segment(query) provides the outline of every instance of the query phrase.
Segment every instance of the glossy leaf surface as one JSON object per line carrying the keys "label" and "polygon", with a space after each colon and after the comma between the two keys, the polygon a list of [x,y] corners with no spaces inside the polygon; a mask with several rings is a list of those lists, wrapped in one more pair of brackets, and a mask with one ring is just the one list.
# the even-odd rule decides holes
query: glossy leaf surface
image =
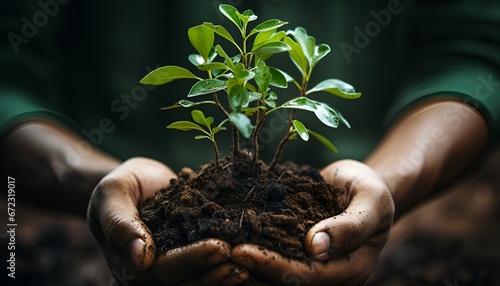
{"label": "glossy leaf surface", "polygon": [[225,81],[220,80],[216,79],[208,79],[197,82],[193,85],[188,95],[188,97],[192,97],[206,94],[215,92],[220,90],[224,90],[227,86],[227,82]]}
{"label": "glossy leaf surface", "polygon": [[322,91],[327,92],[346,99],[355,99],[360,98],[362,94],[355,91],[353,86],[343,81],[336,79],[328,79],[319,83],[315,86],[309,90],[308,90],[306,94],[310,94],[316,92]]}
{"label": "glossy leaf surface", "polygon": [[195,102],[183,99],[170,106],[161,108],[161,110],[165,110],[183,107],[186,108],[193,107],[198,105],[209,104],[215,104],[215,101],[207,101]]}
{"label": "glossy leaf surface", "polygon": [[193,110],[191,113],[193,119],[196,123],[201,124],[205,126],[210,129],[211,124],[214,122],[214,118],[213,117],[209,117],[207,118],[202,111],[198,110]]}
{"label": "glossy leaf surface", "polygon": [[227,18],[232,22],[241,30],[243,26],[242,23],[241,19],[237,16],[238,11],[236,8],[230,5],[225,4],[221,4],[220,6],[219,4],[219,11]]}
{"label": "glossy leaf surface", "polygon": [[305,126],[301,122],[297,120],[293,120],[292,122],[295,129],[297,133],[301,138],[302,140],[307,141],[309,140],[309,135],[308,131]]}
{"label": "glossy leaf surface", "polygon": [[156,85],[160,85],[168,83],[174,80],[181,79],[201,79],[195,75],[187,69],[177,66],[165,66],[156,69],[147,74],[140,82],[142,84]]}
{"label": "glossy leaf surface", "polygon": [[212,48],[214,44],[214,31],[210,29],[203,25],[199,25],[194,27],[193,27],[188,30],[188,36],[191,43],[202,57],[204,60],[204,64],[208,62],[209,55]]}
{"label": "glossy leaf surface", "polygon": [[249,118],[243,114],[239,113],[230,113],[229,116],[230,121],[231,121],[240,132],[245,138],[250,138],[251,135],[254,128]]}
{"label": "glossy leaf surface", "polygon": [[290,50],[292,48],[287,44],[286,43],[279,41],[275,41],[277,42],[270,42],[262,45],[255,50],[254,49],[253,53],[258,55],[271,54],[275,54],[285,52]]}
{"label": "glossy leaf surface", "polygon": [[183,131],[198,130],[202,132],[207,133],[202,127],[197,124],[193,122],[187,121],[176,121],[178,122],[174,122],[167,126],[167,128],[171,129],[175,129]]}

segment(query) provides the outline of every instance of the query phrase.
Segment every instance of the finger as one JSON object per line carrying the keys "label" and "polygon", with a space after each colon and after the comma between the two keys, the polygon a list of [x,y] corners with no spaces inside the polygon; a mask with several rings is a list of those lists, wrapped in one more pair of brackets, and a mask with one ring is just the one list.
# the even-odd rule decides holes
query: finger
{"label": "finger", "polygon": [[[104,183],[95,190],[92,196],[92,201],[100,201],[100,209],[96,211],[89,210],[89,224],[91,224],[91,229],[97,229],[102,232],[106,242],[112,250],[119,254],[119,256],[129,262],[129,264],[140,270],[144,270],[149,268],[154,260],[155,252],[155,246],[147,228],[142,222],[139,217],[135,202],[127,194],[119,183]],[[93,208],[92,203],[89,209]],[[97,231],[93,231],[95,236]]]}
{"label": "finger", "polygon": [[[160,281],[170,285],[174,285],[194,278],[206,272],[217,265],[228,261],[230,257],[231,247],[229,243],[216,239],[204,239],[196,242],[187,246],[174,249],[158,256],[151,270],[157,278]],[[209,277],[216,277],[220,278],[223,272],[228,269],[224,268],[211,274]],[[233,274],[238,277],[243,272],[239,271]]]}
{"label": "finger", "polygon": [[140,201],[168,184],[169,180],[174,176],[173,172],[162,164],[153,160],[138,158],[126,162],[112,172],[101,181],[93,192],[88,212],[89,223],[95,236],[104,236],[107,245],[123,259],[138,270],[145,270],[152,266],[155,256],[155,245],[149,233],[147,226],[140,220],[137,207]]}
{"label": "finger", "polygon": [[316,262],[314,261],[306,263],[284,257],[275,252],[267,250],[255,245],[247,244],[242,244],[233,248],[231,255],[234,262],[247,269],[253,275],[255,275],[272,285],[331,285],[335,283],[342,283],[342,285],[361,285],[368,277],[374,263],[373,255],[374,249],[366,247],[362,247],[348,256],[334,258],[326,262]]}
{"label": "finger", "polygon": [[[366,243],[378,244],[384,244],[387,238],[388,232],[392,224],[393,203],[392,198],[386,187],[370,169],[363,164],[353,161],[349,164],[343,164],[341,169],[333,169],[330,174],[326,174],[326,178],[334,176],[328,180],[344,187],[343,193],[350,194],[348,206],[344,212],[338,215],[320,222],[312,227],[308,232],[305,239],[305,251],[317,260],[324,261],[336,255],[342,255],[350,253]],[[382,240],[377,237],[371,239],[376,233],[382,235]]]}

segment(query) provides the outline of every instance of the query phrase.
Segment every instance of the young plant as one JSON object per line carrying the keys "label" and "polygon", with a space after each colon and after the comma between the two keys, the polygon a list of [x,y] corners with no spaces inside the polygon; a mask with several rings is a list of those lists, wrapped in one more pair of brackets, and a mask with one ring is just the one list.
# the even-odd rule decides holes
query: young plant
{"label": "young plant", "polygon": [[[216,127],[212,128],[212,124],[214,121],[214,117],[206,117],[202,111],[198,110],[193,110],[191,113],[194,122],[188,121],[180,121],[174,122],[167,126],[167,128],[180,130],[184,131],[197,130],[203,134],[195,136],[195,139],[199,140],[202,139],[207,139],[211,141],[213,145],[215,161],[218,167],[220,167],[219,162],[219,153],[216,141],[215,140],[215,134],[221,131],[227,129],[221,125],[225,123],[224,121]],[[202,126],[206,127],[206,131],[203,127]]]}
{"label": "young plant", "polygon": [[[188,108],[200,105],[215,105],[223,114],[225,119],[212,129],[213,117],[207,117],[199,110],[192,111],[192,117],[195,122],[187,121],[178,121],[171,124],[167,128],[183,130],[197,130],[203,132],[195,139],[208,139],[212,142],[215,155],[215,162],[219,167],[219,153],[214,135],[224,129],[223,124],[230,122],[233,133],[233,153],[240,150],[240,134],[251,141],[253,146],[253,162],[257,162],[259,151],[258,136],[267,116],[280,109],[291,109],[287,130],[277,149],[269,168],[274,168],[280,159],[284,147],[287,142],[298,137],[306,142],[312,136],[336,153],[336,149],[327,138],[309,129],[295,118],[297,110],[313,112],[320,121],[328,127],[337,128],[340,122],[350,127],[346,119],[328,104],[308,98],[310,94],[322,91],[347,99],[355,99],[361,96],[352,86],[338,79],[327,79],[308,89],[309,82],[314,66],[331,51],[327,44],[316,45],[315,38],[307,34],[306,30],[301,27],[288,31],[277,30],[288,23],[277,19],[267,20],[249,29],[249,24],[258,18],[250,9],[241,13],[232,5],[220,4],[219,11],[236,26],[239,32],[239,41],[235,40],[225,27],[206,22],[188,30],[188,38],[198,54],[189,55],[189,60],[197,69],[207,73],[205,78],[199,77],[187,69],[177,66],[167,66],[161,67],[147,74],[140,82],[144,84],[157,85],[165,84],[178,79],[190,79],[196,81],[187,95],[188,99],[211,94],[212,100],[197,101],[183,100],[163,109]],[[275,54],[288,52],[290,58],[301,74],[301,80],[297,81],[283,71],[266,63]],[[290,81],[298,88],[298,96],[290,99],[278,106],[278,93],[274,89],[287,89]],[[233,45],[237,51],[236,55],[230,57],[220,44],[214,44],[216,35]],[[227,99],[226,107],[219,101],[219,92],[223,92]]]}

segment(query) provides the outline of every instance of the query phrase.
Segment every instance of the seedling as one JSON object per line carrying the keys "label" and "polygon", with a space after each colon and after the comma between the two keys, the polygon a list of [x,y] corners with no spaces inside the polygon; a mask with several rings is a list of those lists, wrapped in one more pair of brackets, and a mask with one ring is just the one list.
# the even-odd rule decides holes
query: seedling
{"label": "seedling", "polygon": [[[318,120],[330,128],[337,128],[341,122],[350,128],[349,123],[341,114],[327,104],[308,97],[313,93],[326,92],[347,99],[355,99],[361,96],[351,85],[338,79],[325,79],[308,90],[309,81],[314,68],[331,50],[327,44],[316,45],[315,38],[307,34],[307,30],[301,27],[288,31],[278,30],[288,23],[277,19],[267,20],[249,29],[249,24],[258,18],[250,9],[240,13],[235,7],[222,3],[219,7],[220,12],[235,25],[240,33],[238,43],[225,27],[206,22],[188,30],[188,38],[198,54],[189,54],[189,60],[197,69],[206,72],[206,77],[199,77],[187,69],[179,66],[164,66],[152,71],[141,80],[141,84],[160,85],[179,79],[190,79],[196,81],[186,97],[191,98],[211,95],[211,100],[198,101],[182,100],[162,109],[189,108],[201,105],[215,105],[223,114],[225,119],[213,128],[214,117],[207,117],[199,110],[192,110],[192,121],[176,121],[166,127],[184,131],[197,130],[202,133],[194,139],[207,139],[212,142],[216,164],[220,167],[219,152],[214,134],[226,129],[223,125],[230,124],[233,132],[232,152],[240,152],[240,134],[252,142],[254,163],[258,160],[259,153],[258,134],[266,119],[271,113],[281,109],[291,109],[287,130],[268,168],[272,169],[278,163],[286,143],[298,137],[307,142],[311,135],[331,150],[336,152],[334,145],[325,137],[309,129],[295,118],[297,109],[314,113]],[[299,70],[302,79],[297,81],[284,71],[267,64],[268,59],[279,53],[288,53],[291,60]],[[287,89],[290,82],[298,89],[298,96],[287,100],[278,106],[279,95],[275,89]],[[234,46],[238,52],[233,56],[229,56],[221,44],[215,44],[216,35]],[[219,98],[219,92],[227,97],[227,106],[223,106]]]}

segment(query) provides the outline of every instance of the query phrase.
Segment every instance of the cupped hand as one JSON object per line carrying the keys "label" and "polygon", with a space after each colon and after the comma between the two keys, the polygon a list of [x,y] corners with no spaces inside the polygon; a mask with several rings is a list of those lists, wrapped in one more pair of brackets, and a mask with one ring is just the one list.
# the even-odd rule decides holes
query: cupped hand
{"label": "cupped hand", "polygon": [[248,278],[248,272],[234,263],[229,261],[231,246],[226,242],[215,239],[206,239],[183,247],[170,250],[156,257],[156,247],[153,241],[149,230],[140,219],[137,206],[147,198],[152,197],[156,191],[167,186],[171,178],[177,177],[168,167],[157,161],[145,158],[134,158],[125,162],[102,179],[93,192],[88,209],[88,220],[90,228],[100,246],[116,282],[121,285],[237,285]]}
{"label": "cupped hand", "polygon": [[[347,208],[343,213],[322,221],[313,226],[307,233],[304,244],[305,249],[312,259],[309,263],[286,258],[276,253],[251,244],[244,244],[234,247],[231,253],[232,260],[250,271],[251,275],[257,277],[248,281],[262,280],[271,285],[288,285],[292,283],[296,285],[361,285],[366,281],[370,274],[376,260],[388,239],[394,216],[394,204],[390,191],[386,185],[375,173],[371,168],[364,164],[353,160],[343,160],[331,164],[322,170],[322,175],[327,182],[342,190],[340,198]],[[253,284],[260,285],[266,284],[261,281]],[[244,285],[252,285],[248,282]]]}

